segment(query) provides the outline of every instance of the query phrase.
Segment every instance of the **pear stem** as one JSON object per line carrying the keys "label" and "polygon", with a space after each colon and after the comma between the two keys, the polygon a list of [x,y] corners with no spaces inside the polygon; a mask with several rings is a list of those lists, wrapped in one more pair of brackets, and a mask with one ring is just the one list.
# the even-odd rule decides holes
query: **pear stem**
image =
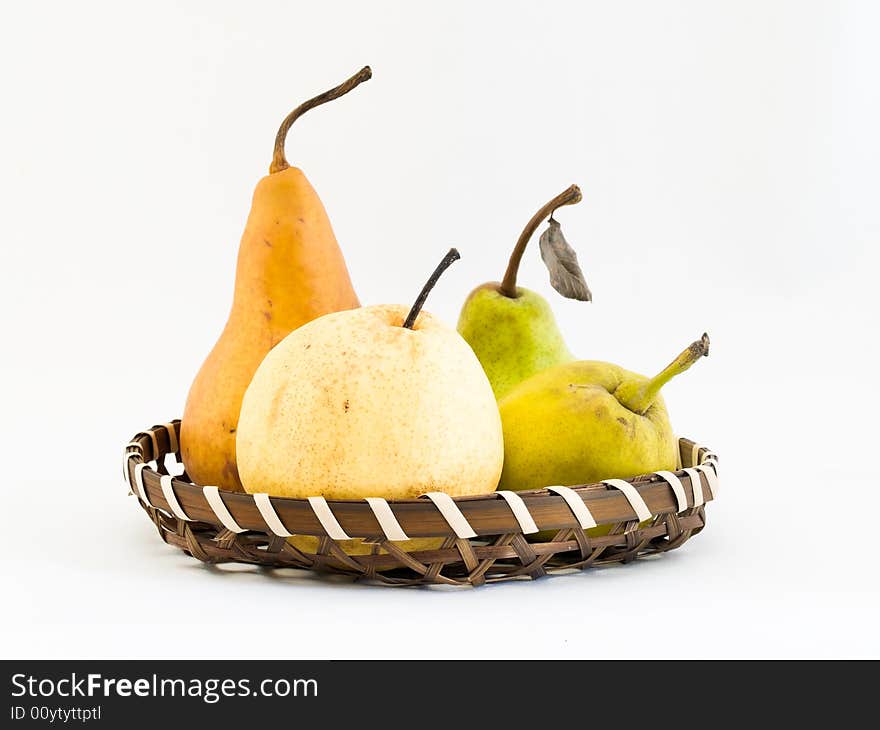
{"label": "pear stem", "polygon": [[499,288],[499,292],[509,298],[517,298],[516,282],[519,266],[524,252],[529,241],[537,228],[543,220],[554,213],[556,209],[563,206],[577,203],[582,200],[582,193],[577,185],[572,185],[541,207],[528,222],[520,235],[513,250],[503,279]]}
{"label": "pear stem", "polygon": [[416,320],[429,294],[441,276],[450,265],[461,257],[456,248],[451,248],[438,265],[422,289],[403,324],[403,328],[413,329]]}
{"label": "pear stem", "polygon": [[614,394],[619,402],[628,409],[639,414],[643,414],[649,409],[656,399],[661,388],[674,377],[684,372],[703,356],[708,356],[710,343],[708,335],[704,333],[701,338],[690,345],[671,363],[658,374],[646,381],[633,383],[631,388],[629,382],[622,385]]}
{"label": "pear stem", "polygon": [[284,149],[286,139],[289,129],[296,120],[306,112],[315,107],[338,98],[346,94],[363,82],[371,78],[372,74],[370,67],[366,66],[357,73],[339,85],[306,101],[291,112],[282,122],[276,135],[271,165],[269,170],[271,174],[287,169],[289,165],[286,159]]}

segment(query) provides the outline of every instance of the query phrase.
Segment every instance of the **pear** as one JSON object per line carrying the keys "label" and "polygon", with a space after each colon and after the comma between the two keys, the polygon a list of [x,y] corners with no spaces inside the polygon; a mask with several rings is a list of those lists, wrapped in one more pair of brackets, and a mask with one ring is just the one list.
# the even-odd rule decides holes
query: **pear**
{"label": "pear", "polygon": [[[294,331],[270,351],[257,370],[243,398],[237,437],[238,468],[245,491],[300,498],[322,496],[330,499],[413,498],[426,492],[442,491],[454,497],[495,491],[502,467],[503,451],[501,424],[495,397],[477,358],[456,331],[420,308],[441,271],[459,255],[452,249],[411,308],[400,305],[376,305],[324,315]],[[407,550],[439,546],[441,538],[403,540],[399,545]],[[314,549],[315,539],[299,536],[292,542],[301,549]],[[343,547],[351,553],[364,553],[372,546],[347,542]]]}
{"label": "pear", "polygon": [[548,302],[536,292],[517,286],[517,273],[525,249],[534,232],[543,220],[550,216],[550,227],[541,238],[541,254],[551,273],[551,285],[566,297],[587,301],[592,300],[573,250],[565,241],[558,223],[551,216],[558,207],[581,202],[581,190],[573,184],[540,208],[526,225],[515,246],[502,282],[488,282],[474,289],[463,304],[457,327],[459,332],[475,352],[487,375],[496,397],[500,399],[515,385],[546,368],[575,359],[565,343]]}
{"label": "pear", "polygon": [[656,376],[647,378],[610,363],[595,361],[581,361],[562,364],[542,371],[511,390],[499,403],[504,435],[505,459],[499,489],[526,490],[555,485],[567,486],[594,483],[611,478],[625,479],[660,470],[675,470],[677,463],[677,444],[660,390],[670,379],[686,370],[709,351],[709,337],[705,333]]}
{"label": "pear", "polygon": [[341,97],[372,77],[370,67],[365,67],[342,84],[301,104],[284,119],[276,135],[270,172],[259,181],[239,248],[232,306],[223,331],[195,377],[188,394],[182,420],[180,437],[181,455],[188,477],[200,485],[214,485],[226,490],[243,491],[237,467],[235,446],[237,423],[243,395],[264,355],[291,331],[325,313],[359,307],[343,255],[322,202],[302,171],[288,164],[283,147],[292,124],[310,109]]}

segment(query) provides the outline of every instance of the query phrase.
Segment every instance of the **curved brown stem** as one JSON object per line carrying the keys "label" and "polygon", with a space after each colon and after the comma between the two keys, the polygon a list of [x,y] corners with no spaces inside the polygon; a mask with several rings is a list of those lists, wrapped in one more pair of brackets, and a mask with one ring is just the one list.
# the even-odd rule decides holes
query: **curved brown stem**
{"label": "curved brown stem", "polygon": [[276,135],[274,146],[272,162],[270,166],[270,174],[287,169],[289,165],[285,157],[284,149],[287,133],[294,122],[306,112],[315,107],[338,98],[346,94],[363,82],[371,78],[372,74],[370,67],[366,66],[357,73],[339,85],[303,103],[291,112],[283,121]]}
{"label": "curved brown stem", "polygon": [[577,185],[572,185],[541,207],[529,221],[520,235],[513,250],[503,279],[499,288],[500,293],[510,298],[517,298],[516,283],[518,270],[523,254],[530,239],[541,222],[560,207],[580,202],[582,198],[582,193]]}

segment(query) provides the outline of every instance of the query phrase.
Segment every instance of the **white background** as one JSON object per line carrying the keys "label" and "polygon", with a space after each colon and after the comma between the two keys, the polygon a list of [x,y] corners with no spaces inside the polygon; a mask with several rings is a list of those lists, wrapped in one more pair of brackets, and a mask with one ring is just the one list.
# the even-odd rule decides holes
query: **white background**
{"label": "white background", "polygon": [[[374,3],[5,3],[0,20],[2,133],[0,137],[0,288],[3,469],[0,650],[5,657],[801,657],[880,656],[878,568],[876,299],[880,152],[878,8],[868,2]],[[527,252],[519,281],[549,297],[574,352],[654,372],[705,329],[712,337],[712,355],[665,389],[675,428],[720,453],[722,490],[702,535],[659,560],[477,590],[391,589],[334,579],[204,567],[163,544],[120,478],[120,451],[135,431],[180,415],[191,379],[221,329],[229,307],[237,247],[256,181],[267,171],[275,129],[289,109],[368,64],[375,78],[344,99],[310,113],[295,125],[286,150],[320,192],[364,303],[411,302],[443,251],[455,244],[464,256],[441,281],[426,307],[454,325],[461,301],[473,286],[500,277],[515,236],[538,205],[574,181],[586,200],[558,216],[588,275],[595,303],[564,302],[550,289],[535,246]]]}

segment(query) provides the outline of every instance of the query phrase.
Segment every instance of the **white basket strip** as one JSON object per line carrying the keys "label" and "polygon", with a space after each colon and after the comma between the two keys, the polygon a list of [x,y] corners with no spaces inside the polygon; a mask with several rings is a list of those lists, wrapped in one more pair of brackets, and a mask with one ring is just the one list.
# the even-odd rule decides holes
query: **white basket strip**
{"label": "white basket strip", "polygon": [[123,457],[123,471],[124,479],[126,483],[131,484],[131,475],[129,471],[130,460],[132,456],[136,456],[138,452],[126,451]]}
{"label": "white basket strip", "polygon": [[147,467],[147,463],[139,463],[135,465],[134,474],[134,480],[135,490],[139,498],[148,506],[155,509],[155,506],[150,501],[145,486],[143,478],[143,472]]}
{"label": "white basket strip", "polygon": [[[705,463],[709,460],[717,460],[717,456],[713,452],[703,445],[695,443],[692,448],[691,465],[695,467],[701,464]],[[700,459],[699,451],[705,448],[705,452]]]}
{"label": "white basket strip", "polygon": [[220,496],[218,487],[214,486],[204,486],[202,489],[206,500],[216,516],[223,526],[228,530],[235,533],[241,533],[247,531],[239,526],[228,509]]}
{"label": "white basket strip", "polygon": [[596,527],[597,523],[581,497],[571,488],[563,486],[549,486],[547,490],[557,494],[563,498],[579,523],[582,529],[588,529]]}
{"label": "white basket strip", "polygon": [[269,495],[265,493],[253,493],[252,496],[257,507],[263,519],[269,528],[276,536],[283,537],[290,537],[294,534],[288,531],[284,526],[271,503]]}
{"label": "white basket strip", "polygon": [[650,520],[653,516],[651,511],[638,491],[631,483],[620,479],[610,479],[602,481],[604,484],[616,488],[622,492],[635,512],[640,522]]}
{"label": "white basket strip", "polygon": [[707,480],[713,499],[717,498],[719,489],[719,479],[713,462],[706,462],[694,468],[697,470],[703,472],[706,476]]}
{"label": "white basket strip", "polygon": [[164,496],[174,516],[183,521],[193,521],[183,510],[174,492],[172,481],[173,477],[170,475],[162,475],[160,478],[160,485]]}
{"label": "white basket strip", "polygon": [[163,425],[167,431],[169,442],[169,451],[172,453],[177,453],[179,446],[174,425],[171,421]]}
{"label": "white basket strip", "polygon": [[430,492],[423,495],[432,501],[450,527],[458,537],[464,539],[476,537],[477,535],[454,501],[448,494],[441,492]]}
{"label": "white basket strip", "polygon": [[[131,441],[126,447],[123,456],[123,468],[124,480],[131,485],[131,476],[129,471],[130,459],[135,456],[142,456],[139,450],[140,448],[139,444]],[[132,447],[137,447],[138,451],[133,451],[127,450]]]}
{"label": "white basket strip", "polygon": [[500,490],[495,492],[502,497],[507,503],[519,525],[522,533],[527,534],[538,532],[538,528],[523,500],[516,492],[505,490]]}
{"label": "white basket strip", "polygon": [[687,496],[681,481],[672,472],[666,471],[656,471],[655,474],[665,480],[671,487],[676,497],[678,508],[677,512],[684,512],[688,507]]}
{"label": "white basket strip", "polygon": [[[706,470],[707,478],[711,479],[708,475],[708,467],[711,467],[714,474],[717,479],[718,467],[718,458],[713,452],[709,452],[703,456],[701,464],[695,467],[702,470]],[[714,496],[714,489],[713,494]]]}
{"label": "white basket strip", "polygon": [[335,540],[346,540],[351,539],[345,532],[337,520],[325,498],[318,496],[316,497],[309,497],[308,500],[318,520],[329,537]]}
{"label": "white basket strip", "polygon": [[699,474],[696,468],[691,467],[683,469],[683,470],[690,478],[694,494],[694,507],[702,506],[705,502],[703,493],[702,484]]}
{"label": "white basket strip", "polygon": [[366,500],[385,535],[388,540],[393,541],[406,541],[410,539],[398,522],[386,500],[382,498],[375,497],[371,497]]}

